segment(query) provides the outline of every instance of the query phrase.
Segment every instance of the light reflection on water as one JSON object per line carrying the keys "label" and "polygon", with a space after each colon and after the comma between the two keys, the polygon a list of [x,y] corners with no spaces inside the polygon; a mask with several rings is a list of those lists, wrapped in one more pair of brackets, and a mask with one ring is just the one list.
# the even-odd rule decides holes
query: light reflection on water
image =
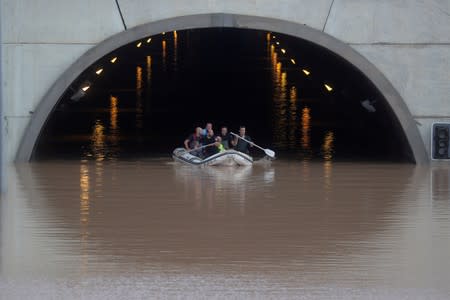
{"label": "light reflection on water", "polygon": [[311,118],[310,109],[307,107],[303,107],[302,110],[301,120],[302,132],[302,136],[301,141],[302,151],[305,156],[305,159],[309,159],[312,155],[311,146]]}
{"label": "light reflection on water", "polygon": [[162,57],[163,71],[167,71],[167,43],[165,39],[163,40],[162,41]]}
{"label": "light reflection on water", "polygon": [[[300,287],[307,290],[322,287],[331,295],[337,290],[350,292],[360,289],[375,296],[390,289],[413,289],[424,295],[441,295],[449,292],[447,280],[450,274],[450,235],[449,168],[422,168],[409,165],[359,164],[301,161],[275,161],[271,166],[257,165],[250,168],[192,168],[174,164],[164,159],[137,162],[97,161],[35,163],[10,169],[9,192],[1,200],[1,268],[0,287],[10,287],[5,280],[67,280],[75,284],[83,279],[97,278],[100,285],[114,290],[114,278],[157,281],[153,295],[163,295],[167,290],[194,298],[194,290],[178,289],[177,281],[183,286],[196,285],[201,280],[210,289],[231,291],[231,296],[242,296],[250,289],[259,296],[268,297],[264,292],[270,289],[282,297],[298,295]],[[177,278],[171,288],[157,280],[168,276]],[[12,295],[18,295],[20,289],[5,289]],[[222,278],[227,280],[210,282],[209,278]],[[22,288],[32,288],[24,282]]]}
{"label": "light reflection on water", "polygon": [[288,148],[291,149],[295,149],[297,146],[298,137],[297,139],[298,123],[297,100],[297,88],[294,86],[290,87],[289,103],[288,136]]}
{"label": "light reflection on water", "polygon": [[174,31],[173,34],[173,64],[174,70],[175,72],[178,68],[177,69],[178,63],[178,35],[177,31]]}
{"label": "light reflection on water", "polygon": [[329,161],[332,160],[333,156],[333,150],[334,134],[332,131],[328,131],[325,135],[324,141],[321,148],[322,148],[323,157],[325,161]]}
{"label": "light reflection on water", "polygon": [[142,67],[138,66],[136,68],[136,127],[139,131],[143,129],[143,124],[144,120],[143,115],[143,98],[142,100],[143,86]]}
{"label": "light reflection on water", "polygon": [[[273,133],[274,147],[281,150],[293,150],[299,153],[299,158],[307,160],[311,159],[314,155],[312,148],[311,138],[312,122],[312,116],[311,108],[302,103],[302,97],[299,93],[298,89],[294,82],[290,82],[288,78],[287,68],[282,61],[284,59],[281,54],[283,49],[278,49],[272,42],[268,33],[266,38],[267,46],[267,53],[272,75],[273,95],[272,94],[273,102],[274,125]],[[334,151],[334,143],[335,135],[331,130],[324,134],[321,150],[322,156],[325,160],[332,160]],[[290,59],[295,66],[295,60]],[[299,125],[302,127],[299,132]]]}

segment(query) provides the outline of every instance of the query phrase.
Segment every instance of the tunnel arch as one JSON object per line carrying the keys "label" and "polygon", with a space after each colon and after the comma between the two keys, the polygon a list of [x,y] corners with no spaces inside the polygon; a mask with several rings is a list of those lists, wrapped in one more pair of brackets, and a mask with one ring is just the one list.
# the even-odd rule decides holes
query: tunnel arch
{"label": "tunnel arch", "polygon": [[231,14],[201,14],[176,17],[152,22],[132,28],[117,34],[100,43],[85,53],[61,75],[59,79],[54,83],[40,102],[32,116],[20,144],[16,157],[16,161],[29,161],[39,138],[41,132],[48,118],[61,97],[72,82],[76,80],[81,73],[101,58],[118,48],[134,41],[163,32],[178,30],[206,28],[217,28],[222,27],[242,29],[251,29],[275,32],[288,35],[302,39],[323,47],[339,56],[357,69],[367,77],[384,97],[397,118],[412,151],[416,164],[428,163],[426,151],[415,122],[407,106],[399,94],[383,74],[369,61],[350,46],[325,33],[302,24],[276,19],[254,16]]}

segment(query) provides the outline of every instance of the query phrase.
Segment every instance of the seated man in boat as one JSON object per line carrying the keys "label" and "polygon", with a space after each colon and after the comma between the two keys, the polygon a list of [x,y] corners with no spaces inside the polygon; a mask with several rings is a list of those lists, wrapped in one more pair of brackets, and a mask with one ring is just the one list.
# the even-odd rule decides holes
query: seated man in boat
{"label": "seated man in boat", "polygon": [[250,136],[246,135],[246,127],[244,126],[240,126],[239,132],[239,136],[249,141],[250,141],[250,143],[240,138],[235,136],[235,138],[231,140],[232,145],[233,145],[235,150],[239,151],[248,155],[250,154],[250,150],[249,152],[250,147],[254,147]]}
{"label": "seated man in boat", "polygon": [[232,145],[231,146],[231,142],[232,138],[231,135],[228,131],[228,129],[226,126],[222,126],[220,136],[222,141],[221,141],[225,149],[230,149]]}
{"label": "seated man in boat", "polygon": [[[208,157],[215,154],[219,152],[218,148],[215,146],[216,140],[215,141],[214,131],[211,129],[209,129],[206,136],[202,138],[201,142],[203,146],[205,146],[203,149],[203,153],[205,157]],[[208,146],[205,145],[210,145]]]}
{"label": "seated man in boat", "polygon": [[195,132],[188,137],[184,142],[185,149],[191,153],[192,155],[199,156],[199,158],[202,154],[202,150],[191,151],[193,150],[199,147],[200,147],[201,140],[201,136],[202,128],[200,127],[196,127]]}

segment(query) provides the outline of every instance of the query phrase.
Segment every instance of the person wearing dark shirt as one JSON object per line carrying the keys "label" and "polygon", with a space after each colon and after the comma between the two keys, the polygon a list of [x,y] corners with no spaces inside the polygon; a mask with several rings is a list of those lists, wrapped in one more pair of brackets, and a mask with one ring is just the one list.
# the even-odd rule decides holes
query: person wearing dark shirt
{"label": "person wearing dark shirt", "polygon": [[201,154],[201,150],[196,151],[191,151],[199,147],[200,147],[201,139],[201,134],[202,128],[198,127],[195,130],[195,132],[193,134],[189,135],[189,137],[185,139],[184,144],[186,150],[191,152],[193,155],[200,156]]}
{"label": "person wearing dark shirt", "polygon": [[[203,148],[203,152],[205,157],[208,157],[217,153],[218,153],[218,149],[215,145],[211,145],[210,144],[212,144],[216,142],[213,130],[211,129],[209,129],[206,136],[202,138],[202,145],[207,147]],[[209,144],[210,146],[205,146]]]}
{"label": "person wearing dark shirt", "polygon": [[240,126],[239,132],[239,136],[249,141],[250,142],[244,141],[244,140],[240,138],[235,136],[235,137],[232,141],[231,139],[232,145],[233,145],[235,150],[245,153],[249,155],[250,153],[249,149],[254,146],[253,145],[252,140],[250,136],[246,135],[246,130],[245,126]]}
{"label": "person wearing dark shirt", "polygon": [[221,128],[221,132],[219,136],[220,136],[222,141],[222,145],[223,145],[225,149],[230,149],[232,145],[231,144],[232,139],[231,135],[228,131],[228,129],[226,126],[222,126]]}

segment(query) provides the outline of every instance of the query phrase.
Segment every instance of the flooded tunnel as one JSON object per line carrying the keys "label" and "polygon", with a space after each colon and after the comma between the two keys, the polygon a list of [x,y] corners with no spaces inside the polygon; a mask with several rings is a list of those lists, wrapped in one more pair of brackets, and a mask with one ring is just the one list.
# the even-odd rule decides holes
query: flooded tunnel
{"label": "flooded tunnel", "polygon": [[[364,160],[414,162],[413,155],[401,126],[386,100],[366,76],[351,64],[327,49],[296,37],[267,31],[225,28],[210,28],[167,32],[130,43],[108,54],[87,69],[67,88],[48,118],[33,151],[33,160],[65,159],[140,159],[148,157],[168,157],[174,148],[182,146],[184,139],[198,126],[204,127],[206,122],[212,122],[216,134],[223,125],[235,133],[243,124],[256,144],[275,150],[279,158],[306,160]],[[263,152],[255,148],[252,155],[263,156]]]}

